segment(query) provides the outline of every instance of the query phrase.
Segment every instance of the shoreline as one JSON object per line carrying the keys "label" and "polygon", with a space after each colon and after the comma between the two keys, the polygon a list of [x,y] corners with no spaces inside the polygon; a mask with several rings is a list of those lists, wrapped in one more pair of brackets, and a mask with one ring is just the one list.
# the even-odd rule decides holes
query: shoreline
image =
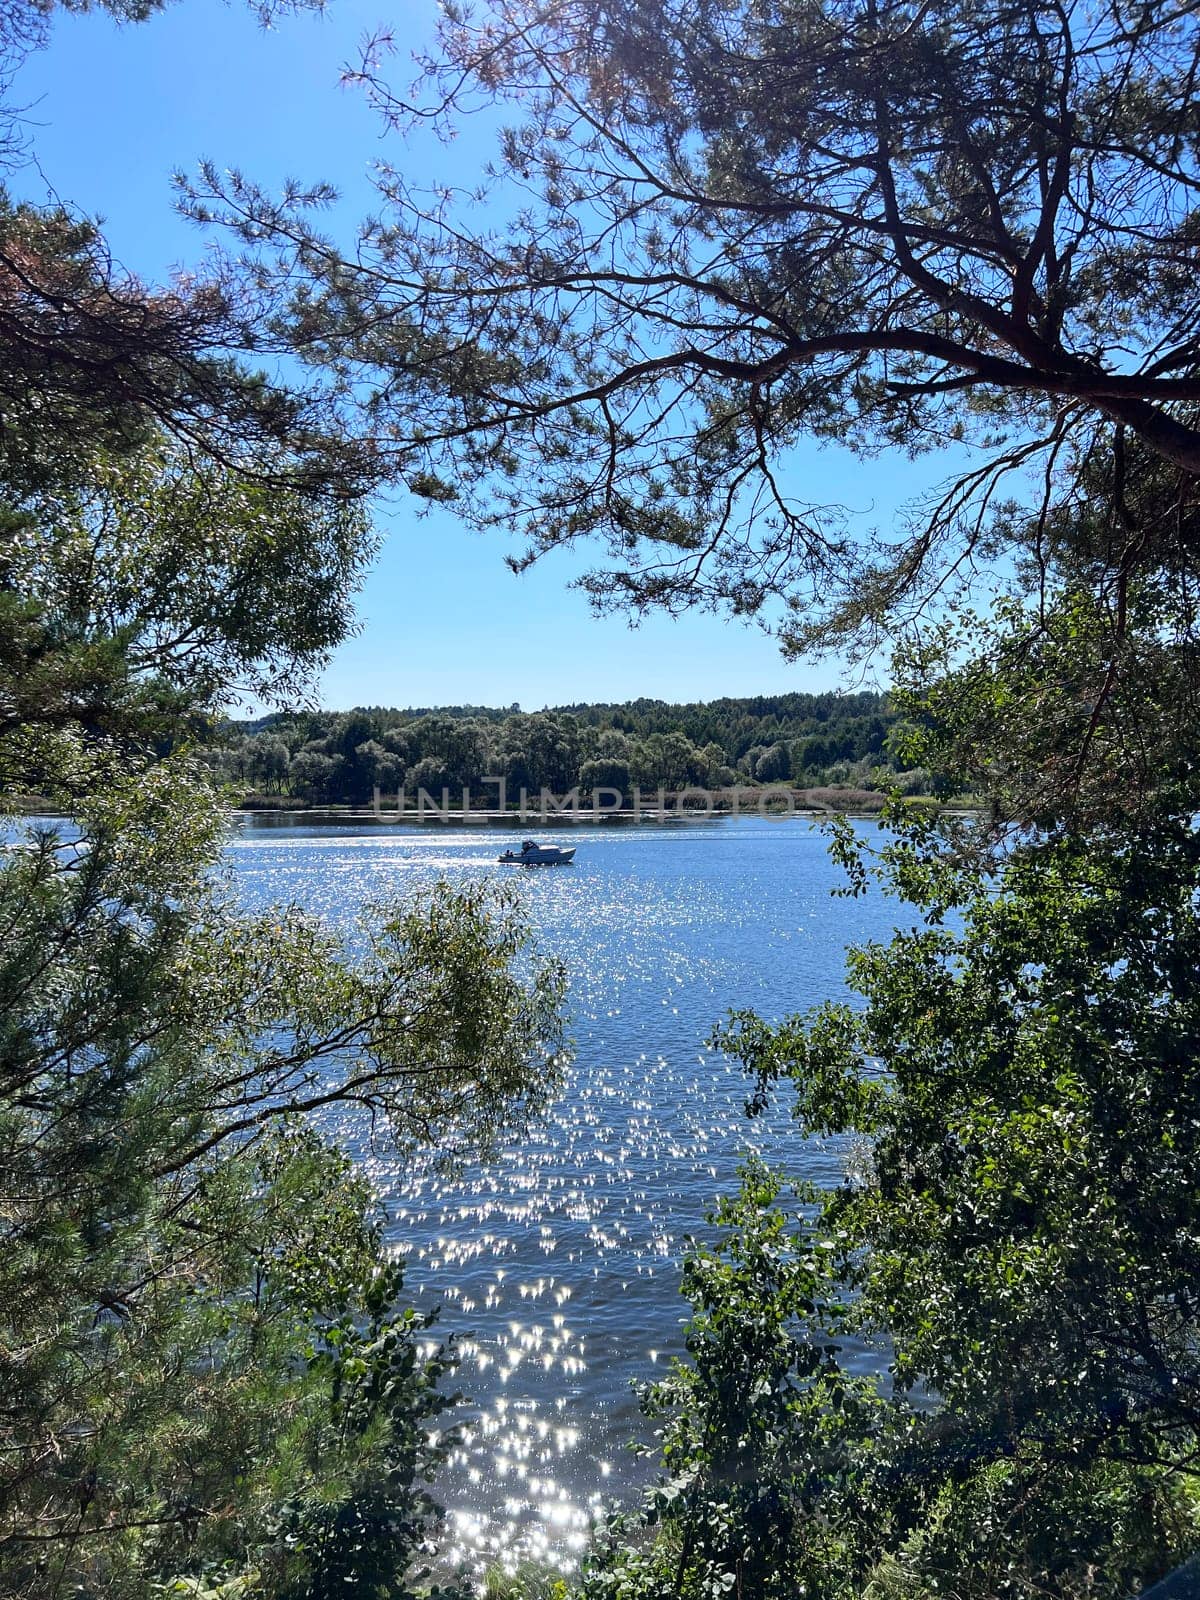
{"label": "shoreline", "polygon": [[[841,816],[863,820],[879,817],[884,796],[878,806],[848,805],[844,807],[805,800],[788,808],[760,808],[752,802],[735,809],[726,805],[706,811],[647,808],[597,811],[581,806],[578,811],[522,812],[477,809],[444,811],[438,807],[387,811],[370,807],[283,805],[232,805],[230,814],[239,818],[321,823],[351,822],[428,827],[465,826],[551,829],[655,824],[677,826],[752,819],[780,822],[792,819],[815,821]],[[41,817],[70,820],[73,813],[37,797],[24,797],[25,802],[14,808],[13,817]],[[950,815],[971,816],[981,809],[968,803],[942,803],[920,800],[923,807]]]}
{"label": "shoreline", "polygon": [[544,828],[619,825],[701,823],[761,816],[769,820],[785,820],[790,816],[812,819],[836,814],[869,816],[879,814],[871,810],[840,812],[808,805],[787,811],[744,809],[736,813],[730,808],[715,808],[709,812],[647,809],[594,812],[591,807],[581,807],[578,812],[531,812],[483,810],[446,810],[434,806],[421,813],[413,807],[402,812],[348,807],[276,807],[242,806],[234,809],[239,817],[281,817],[289,820],[354,821],[431,826],[492,826],[507,825]]}

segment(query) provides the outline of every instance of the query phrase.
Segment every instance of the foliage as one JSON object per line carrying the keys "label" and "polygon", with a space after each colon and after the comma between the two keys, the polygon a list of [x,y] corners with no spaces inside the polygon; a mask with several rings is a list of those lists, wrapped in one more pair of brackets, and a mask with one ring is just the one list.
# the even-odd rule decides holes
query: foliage
{"label": "foliage", "polygon": [[1180,479],[1137,449],[1092,460],[1080,492],[1026,525],[1025,539],[1036,551],[987,615],[951,616],[897,653],[895,702],[902,719],[895,738],[895,759],[934,769],[948,788],[987,793],[1001,828],[1054,830],[1064,826],[1117,837],[1135,821],[1150,827],[1163,805],[1182,813],[1195,804],[1196,709],[1200,686],[1200,646],[1195,617],[1195,511],[1180,506]]}
{"label": "foliage", "polygon": [[439,1521],[424,1485],[443,1453],[426,1437],[446,1359],[421,1355],[425,1321],[397,1308],[401,1277],[386,1257],[369,1190],[310,1119],[333,1105],[388,1128],[397,1146],[476,1151],[535,1112],[554,1085],[561,974],[529,951],[515,901],[476,890],[372,910],[349,942],[294,907],[248,916],[230,901],[217,870],[226,817],[185,745],[239,669],[260,688],[281,688],[343,635],[362,533],[354,517],[143,446],[122,458],[94,457],[75,485],[14,494],[5,578],[3,796],[36,786],[73,810],[73,825],[18,833],[0,863],[0,1231],[0,1562],[6,1594],[39,1596],[52,1587],[139,1598],[161,1585],[285,1595],[412,1593]]}
{"label": "foliage", "polygon": [[[398,1271],[383,1259],[377,1228],[365,1220],[370,1195],[345,1161],[301,1129],[273,1135],[255,1152],[199,1175],[201,1194],[181,1184],[146,1203],[148,1187],[126,1171],[86,1221],[60,1202],[36,1245],[32,1272],[24,1239],[4,1272],[5,1290],[19,1290],[19,1303],[5,1312],[3,1521],[0,1566],[9,1595],[40,1595],[61,1584],[96,1594],[142,1596],[157,1582],[217,1585],[243,1575],[256,1593],[321,1594],[335,1554],[323,1524],[352,1527],[370,1515],[387,1517],[393,1536],[377,1543],[378,1570],[396,1584],[438,1528],[436,1512],[411,1478],[432,1471],[441,1457],[418,1427],[444,1403],[434,1389],[445,1363],[420,1357],[422,1322],[411,1315],[380,1321],[381,1296],[399,1293]],[[364,1568],[363,1595],[391,1593]],[[341,1368],[356,1365],[350,1413]],[[33,1288],[42,1290],[38,1308],[27,1311]]]}
{"label": "foliage", "polygon": [[[742,617],[784,600],[773,622],[792,651],[863,638],[920,609],[1019,531],[1001,511],[1005,492],[1048,507],[1085,482],[1090,460],[1135,444],[1172,472],[1180,514],[1191,516],[1200,459],[1196,414],[1196,36],[1188,15],[1168,0],[1128,8],[1100,0],[915,6],[907,0],[789,0],[775,7],[682,0],[522,0],[522,4],[448,8],[422,82],[412,91],[387,82],[388,32],[366,42],[358,77],[392,132],[428,122],[451,138],[469,117],[498,118],[498,159],[484,207],[383,166],[378,203],[350,250],[321,234],[311,213],[326,191],[294,191],[284,205],[248,178],[206,167],[186,195],[196,217],[223,222],[253,255],[295,340],[354,393],[392,473],[482,525],[502,522],[526,540],[524,562],[577,539],[599,539],[608,558],[582,581],[600,607],[721,606]],[[868,458],[885,449],[932,453],[962,440],[978,453],[951,456],[953,479],[879,539],[853,537],[838,511],[811,505],[788,477],[788,451],[802,441],[838,440]]]}
{"label": "foliage", "polygon": [[[1200,1234],[1193,1100],[1200,837],[1190,817],[1158,813],[1153,829],[1128,832],[1117,849],[1068,833],[989,861],[962,848],[972,825],[901,819],[877,869],[920,908],[919,925],[849,957],[858,1003],[833,1003],[776,1026],[739,1013],[719,1037],[755,1078],[757,1107],[786,1082],[806,1135],[869,1141],[851,1177],[821,1198],[815,1218],[786,1232],[761,1218],[772,1197],[751,1183],[744,1214],[724,1216],[744,1242],[775,1236],[797,1252],[825,1251],[826,1297],[799,1307],[787,1382],[803,1379],[835,1339],[884,1340],[891,1351],[892,1399],[827,1400],[815,1415],[792,1414],[779,1456],[802,1476],[835,1420],[852,1416],[843,1461],[826,1461],[818,1503],[785,1528],[731,1536],[707,1591],[734,1586],[747,1559],[774,1560],[810,1593],[904,1593],[1123,1594],[1158,1575],[1200,1540],[1192,1487],[1200,1443],[1195,1241]],[[662,1455],[677,1484],[697,1475],[710,1493],[718,1455],[687,1427],[707,1383],[726,1398],[718,1436],[732,1449],[752,1411],[718,1352],[692,1342],[695,1371],[662,1392],[674,1415]],[[727,1277],[720,1288],[734,1350],[740,1326],[753,1353],[754,1306],[786,1307],[781,1278],[746,1297]],[[843,829],[838,844],[866,888],[862,842]],[[803,1553],[822,1536],[825,1576],[807,1577]],[[747,1459],[749,1481],[772,1485],[772,1472]],[[691,1535],[716,1524],[708,1509]]]}
{"label": "foliage", "polygon": [[[917,925],[849,957],[855,998],[776,1025],[737,1013],[716,1040],[752,1074],[755,1110],[787,1086],[802,1134],[842,1144],[848,1175],[838,1187],[784,1204],[779,1182],[752,1166],[736,1199],[721,1203],[714,1242],[691,1247],[683,1285],[693,1307],[685,1360],[644,1398],[646,1415],[660,1423],[663,1478],[640,1512],[615,1517],[584,1571],[586,1600],[792,1595],[881,1600],[946,1592],[965,1597],[1119,1597],[1136,1592],[1200,1546],[1197,1277],[1200,1200],[1195,1118],[1200,836],[1191,817],[1165,814],[1112,849],[1070,833],[990,859],[966,848],[975,824],[900,815],[876,862],[848,826],[834,840],[862,892],[874,871],[917,906]],[[891,1387],[860,1375],[888,1358]]]}
{"label": "foliage", "polygon": [[568,1582],[553,1569],[527,1560],[519,1564],[511,1572],[500,1566],[493,1566],[484,1574],[482,1600],[569,1600]]}
{"label": "foliage", "polygon": [[444,1459],[453,1435],[430,1436],[429,1424],[447,1404],[436,1383],[453,1364],[442,1351],[435,1359],[421,1359],[416,1336],[434,1322],[434,1315],[395,1310],[403,1288],[402,1267],[392,1264],[379,1268],[362,1298],[363,1311],[321,1329],[308,1365],[329,1386],[329,1425],[314,1449],[327,1473],[332,1459],[345,1460],[340,1482],[311,1486],[280,1508],[277,1538],[283,1546],[281,1595],[303,1600],[326,1600],[346,1596],[372,1597],[376,1600],[463,1600],[470,1591],[460,1583],[432,1583],[427,1563],[410,1572],[414,1557],[428,1551],[441,1513],[421,1485]]}
{"label": "foliage", "polygon": [[[651,1492],[642,1516],[616,1516],[585,1568],[581,1594],[592,1600],[674,1595],[694,1600],[750,1595],[779,1600],[805,1592],[825,1593],[841,1549],[827,1529],[838,1476],[849,1468],[847,1441],[856,1442],[852,1419],[874,1410],[872,1386],[847,1378],[838,1362],[834,1333],[844,1313],[818,1243],[778,1209],[779,1184],[755,1164],[745,1171],[741,1192],[709,1219],[724,1231],[715,1244],[689,1250],[682,1289],[694,1308],[687,1335],[687,1361],[676,1361],[671,1376],[648,1391],[643,1402],[647,1416],[663,1422],[661,1454],[666,1480]],[[663,1530],[654,1542],[639,1542],[638,1528]],[[802,1337],[806,1325],[825,1332],[824,1341]]]}
{"label": "foliage", "polygon": [[259,484],[221,468],[196,463],[153,440],[132,453],[75,458],[76,477],[70,485],[10,496],[2,512],[6,538],[0,560],[0,761],[11,745],[15,763],[30,767],[32,734],[72,726],[130,741],[179,742],[199,714],[242,692],[274,699],[299,693],[351,625],[350,599],[372,544],[358,511]]}
{"label": "foliage", "polygon": [[[644,791],[783,781],[891,786],[898,778],[890,748],[899,731],[895,713],[884,695],[795,694],[685,705],[642,700],[622,705],[579,705],[533,714],[476,707],[449,708],[434,712],[371,708],[221,725],[218,743],[207,748],[216,771],[230,782],[278,793],[285,789],[307,803],[370,804],[375,787],[392,803],[402,787],[411,801],[422,787],[439,803],[444,788],[457,806],[465,788],[477,799],[499,802],[497,778],[504,777],[508,802],[515,803],[522,787],[535,799],[543,786],[557,794],[614,789],[629,802],[634,784]],[[919,790],[925,782],[919,774],[910,780]]]}
{"label": "foliage", "polygon": [[[370,909],[353,935],[340,939],[295,906],[249,916],[232,899],[220,868],[227,816],[190,748],[223,702],[242,692],[291,701],[352,625],[351,597],[372,539],[350,499],[364,488],[363,456],[306,397],[240,366],[255,308],[232,276],[151,291],[114,270],[94,227],[69,215],[4,204],[0,211],[0,532],[0,804],[7,831],[0,880],[0,1590],[17,1598],[69,1593],[137,1600],[154,1595],[374,1600],[464,1592],[429,1572],[441,1518],[427,1488],[451,1437],[435,1430],[453,1357],[429,1337],[432,1318],[403,1309],[403,1266],[390,1257],[372,1190],[328,1133],[331,1109],[359,1133],[450,1160],[524,1124],[554,1089],[562,974],[530,949],[515,900],[476,889]],[[41,38],[41,8],[14,4],[0,16],[0,78]],[[37,790],[71,820],[20,827],[10,817],[18,797]],[[262,756],[280,780],[287,747]],[[112,6],[135,22],[154,6]]]}
{"label": "foliage", "polygon": [[[261,298],[251,277],[236,270],[181,270],[165,285],[150,286],[114,263],[96,221],[64,204],[40,206],[18,199],[0,183],[0,448],[6,481],[28,486],[72,481],[75,454],[88,458],[99,447],[120,454],[144,441],[150,432],[165,432],[176,447],[262,481],[336,499],[360,495],[376,481],[369,447],[348,434],[318,386],[301,384],[294,368],[286,381],[278,375],[279,347],[263,337]],[[28,109],[15,82],[26,59],[46,45],[57,11],[105,10],[119,22],[140,23],[165,6],[163,0],[5,0],[0,7],[0,164],[18,169],[30,160]],[[320,8],[320,0],[251,0],[264,25],[281,12]]]}
{"label": "foliage", "polygon": [[535,1109],[552,1087],[559,976],[553,967],[511,972],[525,938],[509,902],[445,890],[426,906],[377,912],[364,926],[357,958],[310,917],[288,907],[251,917],[226,904],[209,872],[222,815],[186,770],[166,761],[123,781],[110,770],[101,793],[80,807],[81,839],[36,830],[0,867],[0,903],[8,935],[0,977],[0,1121],[3,1235],[1,1558],[13,1593],[38,1593],[52,1570],[101,1594],[141,1594],[150,1578],[254,1565],[286,1594],[326,1593],[313,1574],[356,1566],[365,1594],[388,1594],[435,1524],[419,1480],[439,1459],[422,1432],[440,1367],[417,1359],[421,1320],[393,1310],[400,1279],[385,1260],[365,1185],[298,1115],[334,1105],[385,1116],[396,1141],[451,1151],[479,1146]]}
{"label": "foliage", "polygon": [[[89,455],[98,443],[119,453],[143,441],[151,429],[166,431],[177,445],[271,484],[337,497],[360,494],[371,481],[368,454],[332,426],[320,397],[289,389],[244,366],[238,358],[255,354],[245,326],[254,313],[251,286],[198,275],[155,290],[116,269],[94,224],[62,208],[42,209],[13,201],[0,186],[0,274],[5,310],[0,336],[3,355],[0,401],[6,474],[26,487],[62,480],[73,452]],[[7,108],[0,104],[0,132],[8,125]],[[9,72],[14,62],[0,55]]]}

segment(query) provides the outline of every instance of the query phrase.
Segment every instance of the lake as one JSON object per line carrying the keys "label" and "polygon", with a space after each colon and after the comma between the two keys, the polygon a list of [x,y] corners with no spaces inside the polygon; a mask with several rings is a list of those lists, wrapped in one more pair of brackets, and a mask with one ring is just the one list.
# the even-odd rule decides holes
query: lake
{"label": "lake", "polygon": [[[241,819],[229,852],[240,894],[251,906],[290,899],[340,927],[350,924],[364,901],[433,883],[515,875],[541,947],[567,962],[574,1059],[555,1107],[527,1140],[452,1180],[390,1161],[345,1130],[346,1141],[368,1167],[389,1211],[389,1238],[409,1259],[407,1284],[416,1305],[442,1304],[441,1330],[460,1336],[459,1385],[469,1398],[465,1442],[437,1485],[454,1551],[477,1567],[526,1555],[572,1568],[603,1505],[633,1495],[654,1471],[627,1448],[642,1436],[635,1391],[681,1351],[686,1306],[677,1293],[684,1235],[700,1231],[717,1195],[736,1187],[738,1166],[751,1152],[817,1183],[837,1180],[846,1153],[839,1142],[804,1141],[783,1111],[750,1122],[744,1114],[746,1081],[737,1067],[705,1048],[711,1028],[730,1008],[749,1007],[772,1019],[842,994],[846,944],[888,937],[901,909],[876,893],[855,901],[831,896],[843,879],[827,859],[824,834],[808,820],[720,819],[707,822],[571,828],[574,865],[528,871],[495,863],[515,837],[510,828],[335,822],[249,815]],[[863,1348],[855,1357],[862,1368],[882,1365],[882,1353]]]}

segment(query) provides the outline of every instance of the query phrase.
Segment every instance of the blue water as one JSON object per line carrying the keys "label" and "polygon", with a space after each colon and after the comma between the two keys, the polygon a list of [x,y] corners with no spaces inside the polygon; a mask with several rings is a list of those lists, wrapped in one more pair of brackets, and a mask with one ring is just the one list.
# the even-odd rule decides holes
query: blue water
{"label": "blue water", "polygon": [[[652,1380],[681,1348],[685,1305],[678,1295],[680,1248],[752,1150],[802,1178],[836,1182],[847,1154],[842,1144],[803,1140],[784,1112],[749,1122],[741,1071],[704,1045],[713,1024],[732,1008],[749,1007],[772,1019],[842,994],[845,946],[888,936],[904,912],[877,894],[856,901],[831,896],[842,878],[827,859],[823,833],[802,818],[571,829],[578,852],[572,867],[527,871],[495,864],[514,834],[500,829],[243,818],[229,852],[241,893],[250,904],[294,900],[338,926],[349,925],[365,900],[447,879],[516,878],[541,947],[568,963],[574,1056],[560,1099],[528,1139],[451,1181],[346,1140],[370,1170],[390,1212],[389,1238],[409,1260],[408,1285],[417,1303],[443,1305],[441,1328],[461,1336],[459,1385],[470,1398],[465,1441],[439,1484],[454,1552],[479,1566],[528,1554],[571,1568],[602,1505],[634,1494],[648,1471],[624,1446],[641,1433],[634,1386]],[[860,1365],[879,1366],[881,1353],[863,1349]]]}

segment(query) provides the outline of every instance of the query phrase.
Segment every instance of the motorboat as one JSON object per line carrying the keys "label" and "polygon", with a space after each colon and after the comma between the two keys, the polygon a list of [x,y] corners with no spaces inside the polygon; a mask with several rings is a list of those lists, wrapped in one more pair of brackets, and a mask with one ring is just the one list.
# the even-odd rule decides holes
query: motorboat
{"label": "motorboat", "polygon": [[522,842],[520,851],[507,850],[497,858],[502,864],[516,864],[525,866],[570,864],[575,854],[575,847],[565,849],[552,845],[540,845],[531,839]]}

